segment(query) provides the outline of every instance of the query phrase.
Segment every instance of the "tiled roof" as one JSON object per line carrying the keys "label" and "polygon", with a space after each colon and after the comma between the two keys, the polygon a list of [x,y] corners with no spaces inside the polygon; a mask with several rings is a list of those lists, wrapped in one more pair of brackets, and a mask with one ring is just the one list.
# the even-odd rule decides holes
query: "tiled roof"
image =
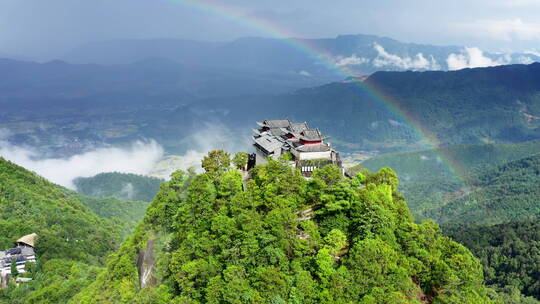
{"label": "tiled roof", "polygon": [[289,119],[275,119],[273,120],[266,120],[263,122],[264,126],[271,128],[284,128],[288,127],[291,123]]}
{"label": "tiled roof", "polygon": [[328,136],[324,136],[318,129],[306,129],[300,133],[300,139],[306,140],[309,141],[316,141],[323,140],[328,138]]}
{"label": "tiled roof", "polygon": [[306,122],[302,122],[304,123],[291,123],[289,127],[290,131],[294,133],[299,133],[309,128]]}
{"label": "tiled roof", "polygon": [[272,136],[266,135],[262,136],[254,139],[256,145],[260,146],[262,148],[267,152],[269,153],[274,151],[280,148],[283,144],[284,143],[280,141],[276,138]]}

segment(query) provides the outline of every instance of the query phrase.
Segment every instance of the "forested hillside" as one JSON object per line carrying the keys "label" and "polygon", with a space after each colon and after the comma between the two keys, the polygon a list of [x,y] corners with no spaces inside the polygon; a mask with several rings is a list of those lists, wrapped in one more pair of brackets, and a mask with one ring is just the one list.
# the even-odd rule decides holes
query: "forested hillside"
{"label": "forested hillside", "polygon": [[[0,303],[62,303],[75,294],[79,289],[93,281],[110,253],[116,250],[121,242],[132,230],[144,212],[146,205],[140,202],[125,202],[118,200],[101,200],[87,197],[51,183],[43,178],[0,157],[0,250],[10,248],[15,240],[26,234],[37,233],[39,237],[36,247],[38,262],[37,267],[32,271],[34,280],[17,288],[13,285],[6,289],[0,289]],[[122,211],[118,208],[129,208]]]}
{"label": "forested hillside", "polygon": [[337,167],[329,166],[314,171],[312,180],[307,180],[289,166],[274,161],[254,169],[250,180],[243,184],[240,172],[230,169],[226,154],[218,158],[207,157],[204,165],[206,173],[198,175],[177,171],[161,190],[149,208],[143,222],[110,260],[106,269],[94,283],[72,299],[70,303],[106,303],[117,302],[140,303],[451,303],[490,303],[487,289],[482,285],[483,275],[479,262],[466,248],[443,236],[437,225],[431,222],[415,224],[402,196],[397,191],[397,177],[391,169],[384,169],[376,173],[360,174],[351,179],[343,177]]}
{"label": "forested hillside", "polygon": [[74,180],[74,183],[77,188],[77,191],[86,195],[98,198],[113,197],[125,200],[131,200],[148,202],[152,201],[159,190],[160,184],[163,180],[156,178],[134,174],[112,172],[110,173],[101,173],[91,177],[83,178],[81,177]]}
{"label": "forested hillside", "polygon": [[[499,187],[510,189],[504,195],[505,204],[498,197],[499,203],[491,206],[493,215],[482,220],[497,223],[505,220],[495,215],[508,216],[513,212],[524,212],[519,191],[512,188],[519,183],[526,183],[525,187],[533,187],[526,192],[531,194],[530,198],[534,197],[534,183],[536,179],[534,171],[519,171],[515,165],[509,170],[515,173],[500,170],[497,166],[534,155],[540,151],[540,140],[513,144],[459,145],[429,150],[393,153],[373,157],[363,162],[362,166],[374,171],[387,166],[393,168],[400,177],[400,190],[406,195],[408,204],[417,219],[430,218],[437,220],[464,221],[469,220],[459,214],[465,205],[453,205],[442,211],[445,205],[460,198],[468,198],[473,191],[487,199],[495,198],[496,194],[488,194],[489,188],[484,182],[488,175],[504,175],[506,179],[503,183],[499,181]],[[514,180],[509,174],[526,174],[530,182]],[[526,212],[516,216],[516,219],[525,219],[536,214]],[[502,209],[515,209],[508,213]]]}
{"label": "forested hillside", "polygon": [[503,223],[510,221],[540,218],[540,153],[535,155],[501,165],[473,177],[471,184],[472,190],[462,197],[453,199],[444,206],[426,213],[427,216],[433,218],[442,223],[458,221],[459,222],[471,222],[489,224]]}
{"label": "forested hillside", "polygon": [[[540,224],[539,220],[513,222],[492,226],[464,225],[456,225],[452,227],[445,227],[445,233],[471,250],[480,260],[483,266],[486,283],[508,294],[510,299],[520,293],[540,300]],[[529,300],[530,303],[540,303],[540,301],[536,302]]]}

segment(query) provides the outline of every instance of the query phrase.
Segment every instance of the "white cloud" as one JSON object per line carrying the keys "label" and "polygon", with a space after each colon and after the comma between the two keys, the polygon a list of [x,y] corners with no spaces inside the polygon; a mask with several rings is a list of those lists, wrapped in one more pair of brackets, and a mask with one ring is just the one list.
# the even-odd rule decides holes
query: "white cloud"
{"label": "white cloud", "polygon": [[150,173],[150,175],[165,179],[169,178],[170,174],[178,169],[185,170],[193,168],[198,172],[202,172],[201,161],[210,151],[218,149],[233,153],[239,151],[244,151],[249,152],[252,148],[249,134],[241,134],[219,123],[214,122],[212,123],[203,123],[198,127],[199,131],[194,133],[188,138],[183,139],[191,148],[183,155],[170,155],[164,158]]}
{"label": "white cloud", "polygon": [[467,68],[484,67],[502,65],[510,63],[511,59],[508,55],[502,56],[497,59],[493,59],[488,57],[483,54],[482,50],[476,47],[466,47],[462,52],[458,54],[454,53],[450,54],[447,59],[448,70],[457,70]]}
{"label": "white cloud", "polygon": [[346,57],[337,57],[335,61],[335,64],[340,67],[347,66],[360,65],[365,64],[370,62],[371,61],[367,58],[363,57],[359,57],[355,54],[350,55],[352,56]]}
{"label": "white cloud", "polygon": [[431,55],[429,61],[422,53],[418,53],[413,57],[405,56],[407,57],[401,57],[397,55],[389,53],[384,49],[384,47],[376,43],[375,43],[373,48],[377,51],[378,55],[373,61],[373,65],[376,67],[394,67],[405,70],[440,70],[440,66],[435,59]]}
{"label": "white cloud", "polygon": [[121,197],[127,200],[132,200],[135,194],[135,190],[132,183],[126,183],[123,187],[120,192],[120,197]]}
{"label": "white cloud", "polygon": [[6,141],[0,141],[0,156],[28,169],[33,171],[53,182],[75,190],[73,180],[78,177],[88,177],[93,176],[99,173],[116,171],[119,172],[141,174],[147,174],[163,156],[163,150],[161,146],[154,141],[143,142],[139,141],[135,142],[128,147],[112,147],[98,148],[91,151],[65,158],[49,158],[39,159],[33,148],[12,145]]}
{"label": "white cloud", "polygon": [[303,70],[299,72],[298,73],[298,74],[303,76],[310,77],[313,75],[307,71]]}
{"label": "white cloud", "polygon": [[533,55],[537,57],[540,57],[540,52],[539,52],[536,50],[527,50],[522,53],[526,54]]}
{"label": "white cloud", "polygon": [[454,25],[458,30],[464,34],[477,36],[480,37],[485,37],[487,36],[493,39],[506,41],[519,40],[540,40],[540,23],[525,22],[520,18],[515,18],[513,19],[489,20],[479,20],[471,22],[466,22],[458,23]]}
{"label": "white cloud", "polygon": [[395,120],[389,119],[388,118],[388,122],[389,122],[391,126],[396,127],[402,126],[403,125],[399,122]]}
{"label": "white cloud", "polygon": [[524,64],[530,64],[534,62],[535,62],[535,60],[528,56],[520,56],[515,60],[519,63]]}

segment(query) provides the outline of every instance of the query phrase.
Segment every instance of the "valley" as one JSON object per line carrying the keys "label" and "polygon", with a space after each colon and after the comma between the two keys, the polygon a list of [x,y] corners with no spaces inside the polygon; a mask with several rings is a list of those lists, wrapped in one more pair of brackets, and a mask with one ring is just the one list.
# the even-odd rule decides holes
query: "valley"
{"label": "valley", "polygon": [[[540,304],[539,267],[540,169],[540,54],[534,48],[482,49],[477,46],[404,42],[383,36],[359,34],[292,38],[258,20],[283,14],[265,10],[230,13],[205,2],[180,0],[177,5],[221,14],[237,26],[253,23],[272,35],[231,37],[216,32],[220,39],[208,40],[162,36],[112,35],[101,40],[81,39],[76,47],[1,56],[0,63],[0,246],[3,262],[0,303],[27,304],[64,303],[135,303],[139,304],[198,303],[283,303]],[[299,23],[311,14],[300,10],[292,13]],[[188,24],[197,14],[178,19],[175,24]],[[24,235],[33,237],[30,245],[16,241]],[[514,29],[524,28],[516,18]],[[136,21],[151,28],[142,17]]]}

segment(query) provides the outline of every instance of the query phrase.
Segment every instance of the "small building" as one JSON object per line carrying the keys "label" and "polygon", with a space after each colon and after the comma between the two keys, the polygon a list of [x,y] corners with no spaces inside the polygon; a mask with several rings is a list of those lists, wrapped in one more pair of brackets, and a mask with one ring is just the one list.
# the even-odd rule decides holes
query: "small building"
{"label": "small building", "polygon": [[[12,275],[11,274],[12,263],[16,263],[16,268],[19,273],[26,273],[25,267],[28,262],[35,263],[37,262],[35,252],[35,246],[38,235],[34,233],[31,234],[27,235],[20,238],[14,243],[15,247],[7,249],[4,251],[0,251],[0,287],[6,287],[8,282]],[[23,280],[19,280],[18,282],[28,281],[28,278]]]}
{"label": "small building", "polygon": [[342,169],[342,163],[338,152],[334,150],[330,144],[324,141],[330,137],[325,135],[318,129],[309,128],[308,124],[305,122],[298,123],[292,122],[288,119],[276,119],[274,120],[267,120],[257,123],[259,129],[253,129],[255,135],[253,136],[255,151],[255,164],[262,164],[266,163],[268,158],[276,159],[285,154],[289,153],[293,158],[291,162],[295,167],[299,168],[304,176],[310,176],[314,169],[329,164],[334,164]]}

